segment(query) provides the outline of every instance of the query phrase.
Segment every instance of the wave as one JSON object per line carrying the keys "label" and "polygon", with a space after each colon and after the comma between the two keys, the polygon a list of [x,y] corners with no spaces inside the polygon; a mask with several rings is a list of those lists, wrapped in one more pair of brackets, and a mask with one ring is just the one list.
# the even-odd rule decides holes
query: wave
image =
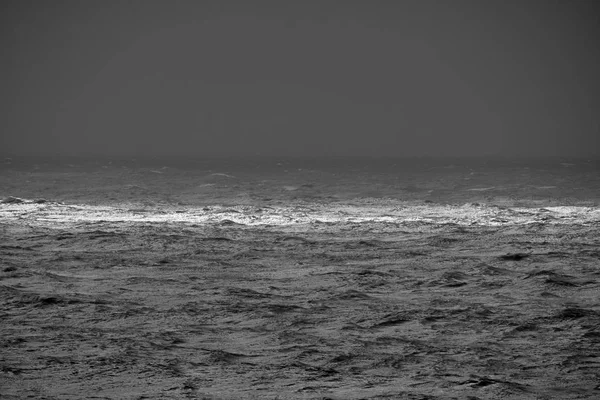
{"label": "wave", "polygon": [[56,202],[12,198],[0,203],[0,221],[5,222],[27,219],[31,225],[38,226],[67,228],[83,224],[112,223],[141,224],[149,223],[194,225],[297,226],[353,224],[371,223],[388,224],[409,228],[421,225],[492,226],[505,226],[535,224],[590,224],[600,222],[600,208],[588,206],[558,206],[539,208],[491,206],[474,203],[459,205],[441,205],[432,203],[406,202],[391,200],[363,199],[350,202],[312,203],[300,203],[266,208],[246,205],[232,206],[189,207],[168,205],[147,207],[143,213],[139,213],[139,207],[131,204],[123,204],[116,206],[70,205]]}

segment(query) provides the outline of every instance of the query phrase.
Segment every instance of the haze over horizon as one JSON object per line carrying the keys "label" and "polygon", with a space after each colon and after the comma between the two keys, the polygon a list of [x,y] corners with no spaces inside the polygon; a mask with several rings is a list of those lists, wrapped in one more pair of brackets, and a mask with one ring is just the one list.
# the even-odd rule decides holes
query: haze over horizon
{"label": "haze over horizon", "polygon": [[78,2],[6,1],[2,7],[1,39],[5,61],[0,68],[3,79],[1,154],[17,154],[164,156],[566,156],[600,157],[599,10],[592,1],[548,2],[462,1],[433,1],[308,1],[304,2],[184,1]]}

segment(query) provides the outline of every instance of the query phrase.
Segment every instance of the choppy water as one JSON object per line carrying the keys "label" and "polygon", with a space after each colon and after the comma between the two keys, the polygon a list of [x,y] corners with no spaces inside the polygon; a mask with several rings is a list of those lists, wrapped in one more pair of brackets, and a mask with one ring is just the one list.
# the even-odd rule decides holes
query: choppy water
{"label": "choppy water", "polygon": [[599,165],[587,160],[320,160],[199,160],[17,159],[4,163],[0,172],[0,311],[5,322],[0,327],[2,393],[15,398],[85,398],[91,392],[104,398],[264,398],[268,399],[461,398],[499,399],[597,398],[600,339]]}
{"label": "choppy water", "polygon": [[0,195],[30,198],[40,197],[72,203],[110,204],[126,202],[145,202],[149,204],[174,204],[195,206],[221,204],[280,205],[297,201],[320,202],[332,202],[371,198],[446,204],[480,203],[503,206],[520,206],[573,205],[594,206],[600,201],[600,161],[584,159],[438,159],[344,158],[322,159],[298,158],[293,159],[277,158],[220,159],[162,158],[128,159],[110,158],[14,158],[6,160],[0,167]]}

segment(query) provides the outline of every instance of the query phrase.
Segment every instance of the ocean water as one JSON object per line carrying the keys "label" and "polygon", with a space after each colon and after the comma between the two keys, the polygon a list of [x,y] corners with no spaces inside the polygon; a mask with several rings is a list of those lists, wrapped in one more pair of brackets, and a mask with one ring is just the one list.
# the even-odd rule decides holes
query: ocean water
{"label": "ocean water", "polygon": [[598,163],[592,160],[374,159],[105,159],[96,158],[14,159],[3,162],[0,172],[0,295],[2,363],[0,392],[14,398],[85,398],[92,394],[105,398],[171,398],[360,399],[369,398],[598,399],[600,305],[599,300],[600,220]]}
{"label": "ocean water", "polygon": [[30,157],[26,158],[7,158],[0,166],[0,196],[39,198],[73,204],[105,205],[127,203],[158,205],[202,206],[219,204],[228,205],[283,205],[296,202],[328,203],[353,201],[359,199],[383,199],[402,202],[422,202],[426,204],[452,204],[479,203],[488,205],[532,207],[566,205],[597,206],[600,200],[600,161],[591,159],[547,158],[543,159],[425,158],[400,159],[386,158],[248,158],[224,159],[164,157],[160,158],[126,158]]}

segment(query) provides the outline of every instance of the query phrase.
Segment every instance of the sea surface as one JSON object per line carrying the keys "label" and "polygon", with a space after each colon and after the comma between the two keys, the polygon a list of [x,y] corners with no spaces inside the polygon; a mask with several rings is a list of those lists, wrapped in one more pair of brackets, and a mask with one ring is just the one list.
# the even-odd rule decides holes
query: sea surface
{"label": "sea surface", "polygon": [[578,159],[511,160],[507,159],[220,159],[14,158],[0,163],[0,392],[3,398],[70,399],[90,398],[123,399],[466,399],[595,399],[599,398],[600,343],[600,178],[598,161]]}
{"label": "sea surface", "polygon": [[231,159],[164,157],[160,158],[40,157],[14,157],[5,159],[0,165],[0,197],[45,198],[50,201],[102,205],[125,203],[144,203],[148,205],[162,205],[202,206],[218,204],[235,205],[281,205],[290,202],[335,202],[369,198],[444,204],[482,203],[487,205],[537,207],[547,205],[571,205],[596,206],[600,201],[600,161],[592,159],[552,158],[523,159],[495,158],[411,158],[407,159],[381,158],[239,158]]}

